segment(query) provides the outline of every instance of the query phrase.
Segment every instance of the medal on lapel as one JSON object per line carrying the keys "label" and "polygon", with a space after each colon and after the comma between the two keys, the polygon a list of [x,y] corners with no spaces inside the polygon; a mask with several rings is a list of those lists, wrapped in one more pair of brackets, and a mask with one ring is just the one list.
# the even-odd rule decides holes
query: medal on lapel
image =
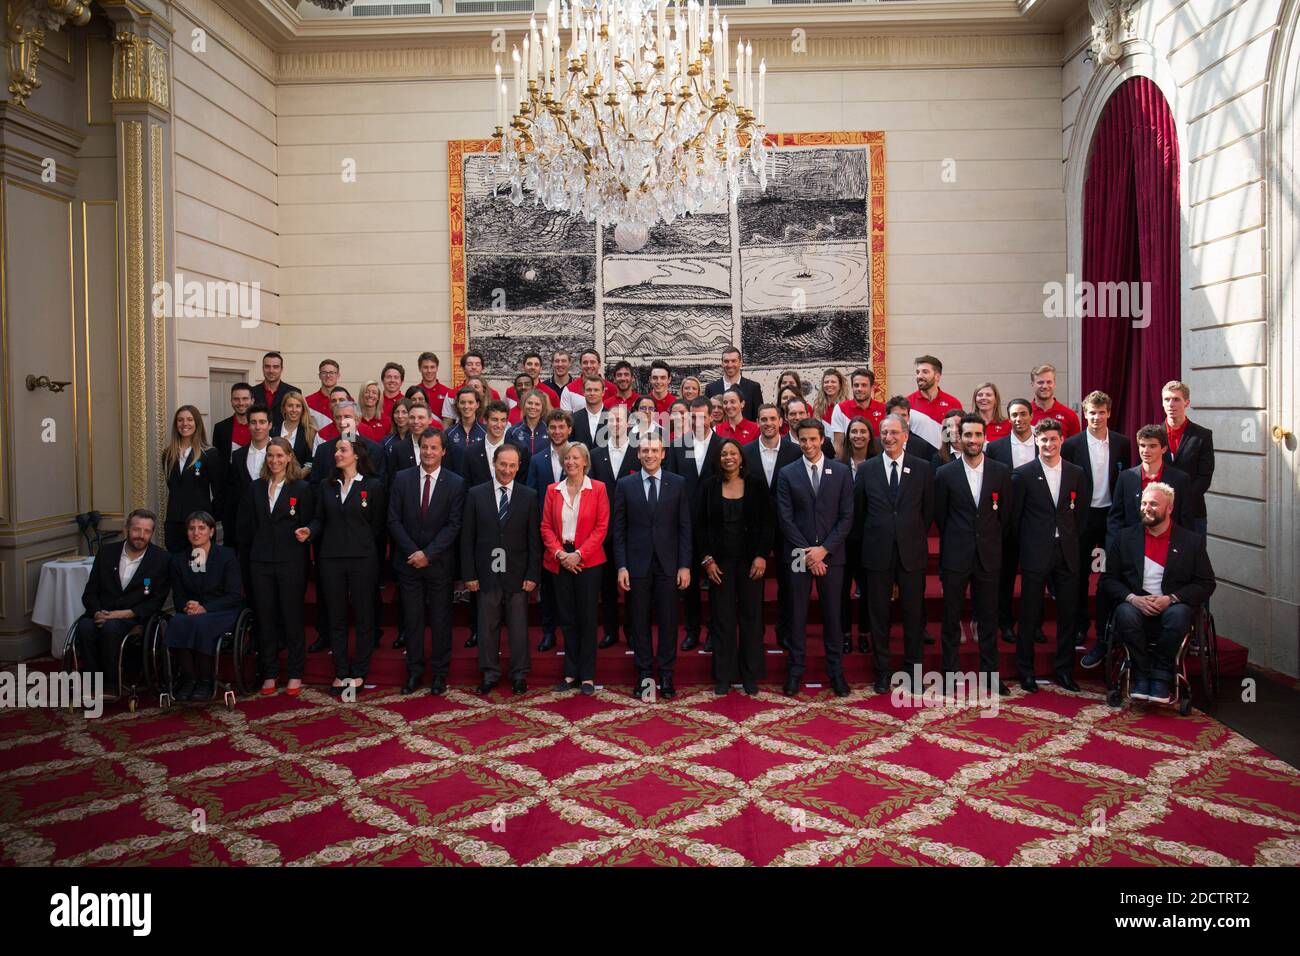
{"label": "medal on lapel", "polygon": [[150,592],[151,578],[145,577],[143,583],[144,587],[143,592],[145,596],[148,596]]}
{"label": "medal on lapel", "polygon": [[1077,492],[1071,491],[1069,495],[1070,500],[1069,505],[1070,510],[1075,510],[1075,501],[1077,496]]}
{"label": "medal on lapel", "polygon": [[290,497],[289,500],[290,505],[289,514],[290,516],[294,516],[296,513],[296,505],[297,501],[296,497]]}
{"label": "medal on lapel", "polygon": [[999,492],[991,492],[992,504],[992,510],[996,512],[998,510]]}
{"label": "medal on lapel", "polygon": [[368,506],[367,493],[364,489],[360,492],[361,506],[363,509]]}
{"label": "medal on lapel", "polygon": [[194,472],[196,477],[201,476],[201,470],[202,462],[201,458],[197,458],[195,462],[194,467]]}

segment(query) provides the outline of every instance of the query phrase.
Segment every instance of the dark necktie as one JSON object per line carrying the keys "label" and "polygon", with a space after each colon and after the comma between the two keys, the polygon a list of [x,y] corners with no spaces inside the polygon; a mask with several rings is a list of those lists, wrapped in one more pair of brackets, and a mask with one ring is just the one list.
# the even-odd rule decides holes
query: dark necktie
{"label": "dark necktie", "polygon": [[648,502],[652,513],[656,510],[657,504],[657,476],[649,476],[650,486],[648,496]]}
{"label": "dark necktie", "polygon": [[432,484],[432,476],[426,472],[421,501],[421,517],[422,521],[427,517],[427,513],[431,496]]}
{"label": "dark necktie", "polygon": [[498,519],[500,526],[504,527],[508,519],[509,507],[507,492],[504,486],[500,490],[500,499],[498,511]]}
{"label": "dark necktie", "polygon": [[820,474],[818,467],[815,465],[810,465],[810,480],[815,497],[818,494]]}
{"label": "dark necktie", "polygon": [[891,469],[889,483],[891,498],[896,501],[898,496],[899,488],[898,461],[891,461]]}

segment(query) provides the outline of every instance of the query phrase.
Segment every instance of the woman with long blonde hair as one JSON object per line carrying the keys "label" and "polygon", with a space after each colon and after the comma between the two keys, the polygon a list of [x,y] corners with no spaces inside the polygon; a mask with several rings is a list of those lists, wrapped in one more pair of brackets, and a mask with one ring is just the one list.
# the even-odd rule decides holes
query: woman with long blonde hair
{"label": "woman with long blonde hair", "polygon": [[821,386],[817,393],[813,408],[814,414],[829,423],[832,417],[836,405],[846,400],[850,396],[849,385],[845,376],[837,368],[828,368],[823,373]]}
{"label": "woman with long blonde hair", "polygon": [[202,413],[193,405],[182,405],[174,414],[169,442],[162,455],[162,466],[168,491],[164,523],[164,538],[166,550],[173,553],[190,551],[187,533],[189,515],[197,511],[219,514],[226,469],[220,453],[208,444]]}
{"label": "woman with long blonde hair", "polygon": [[360,415],[357,425],[358,433],[377,444],[382,443],[388,430],[388,422],[383,410],[383,395],[379,383],[371,380],[364,383],[360,390],[358,403]]}
{"label": "woman with long blonde hair", "polygon": [[273,432],[273,437],[283,437],[290,443],[299,466],[309,469],[316,448],[322,443],[304,397],[300,391],[292,390],[285,393],[281,401],[279,410],[281,423]]}

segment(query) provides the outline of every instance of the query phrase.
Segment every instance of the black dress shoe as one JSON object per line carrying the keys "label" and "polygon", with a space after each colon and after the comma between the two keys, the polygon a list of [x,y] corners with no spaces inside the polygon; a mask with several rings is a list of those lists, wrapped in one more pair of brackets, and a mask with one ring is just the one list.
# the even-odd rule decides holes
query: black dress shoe
{"label": "black dress shoe", "polygon": [[562,679],[551,688],[555,692],[570,692],[576,690],[578,686],[577,682]]}
{"label": "black dress shoe", "polygon": [[1038,691],[1037,680],[1033,677],[1026,677],[1021,679],[1021,686],[1025,693],[1037,693]]}
{"label": "black dress shoe", "polygon": [[715,696],[724,696],[728,694],[730,690],[730,682],[715,682],[714,692]]}
{"label": "black dress shoe", "polygon": [[890,680],[889,675],[877,675],[873,683],[873,691],[877,694],[885,694],[889,692],[890,688]]}
{"label": "black dress shoe", "polygon": [[843,641],[842,653],[846,655],[852,653],[852,642],[851,638],[846,636]]}
{"label": "black dress shoe", "polygon": [[527,693],[527,682],[523,679],[517,679],[512,682],[512,693],[515,695],[521,695]]}
{"label": "black dress shoe", "polygon": [[594,696],[596,689],[594,683],[590,682],[585,682],[581,684],[581,689],[580,693],[585,696]]}
{"label": "black dress shoe", "polygon": [[860,635],[858,643],[858,649],[860,653],[865,654],[869,653],[871,650],[870,638],[865,635]]}
{"label": "black dress shoe", "polygon": [[464,643],[464,648],[473,648],[478,646],[478,637],[476,633],[471,633]]}
{"label": "black dress shoe", "polygon": [[777,639],[777,643],[780,649],[788,653],[790,651],[788,640],[784,637],[778,634]]}
{"label": "black dress shoe", "polygon": [[700,650],[705,653],[713,653],[714,649],[714,640],[712,635],[706,636],[706,638]]}
{"label": "black dress shoe", "polygon": [[415,692],[418,688],[420,683],[419,678],[408,676],[401,689],[401,695],[409,695]]}
{"label": "black dress shoe", "polygon": [[700,639],[698,634],[688,634],[682,643],[680,648],[683,652],[690,651],[698,647],[700,643]]}
{"label": "black dress shoe", "polygon": [[496,685],[496,681],[490,681],[484,680],[476,687],[475,692],[480,695],[487,695]]}
{"label": "black dress shoe", "polygon": [[545,652],[554,648],[556,641],[554,633],[542,636],[543,637],[537,646],[537,652]]}
{"label": "black dress shoe", "polygon": [[850,693],[850,688],[843,676],[838,676],[831,679],[831,686],[834,693],[837,697],[847,697]]}
{"label": "black dress shoe", "polygon": [[794,696],[798,694],[800,690],[801,682],[800,678],[795,676],[787,676],[783,686],[783,693],[788,696]]}
{"label": "black dress shoe", "polygon": [[189,699],[195,701],[206,701],[212,698],[214,689],[213,681],[201,681],[196,683],[193,691]]}
{"label": "black dress shoe", "polygon": [[1067,691],[1076,693],[1080,692],[1081,688],[1070,674],[1058,674],[1054,676],[1054,682],[1059,686]]}
{"label": "black dress shoe", "polygon": [[1014,627],[1001,627],[1000,632],[1001,640],[1005,643],[1013,645],[1017,644],[1017,636]]}
{"label": "black dress shoe", "polygon": [[399,635],[394,641],[392,645],[392,649],[404,649],[407,643],[405,637]]}
{"label": "black dress shoe", "polygon": [[755,696],[758,692],[758,688],[757,684],[750,682],[744,682],[743,687],[744,693],[749,696]]}
{"label": "black dress shoe", "polygon": [[319,637],[306,649],[310,653],[317,653],[329,650],[329,642],[327,638],[323,637]]}
{"label": "black dress shoe", "polygon": [[598,649],[604,649],[614,645],[618,642],[618,638],[614,635],[606,632],[604,636],[599,640],[597,645]]}
{"label": "black dress shoe", "polygon": [[182,677],[174,692],[173,698],[178,701],[188,701],[193,699],[193,692],[197,683],[193,677]]}
{"label": "black dress shoe", "polygon": [[933,645],[936,643],[934,638],[929,634],[928,629],[923,632],[923,636],[924,644],[929,645]]}
{"label": "black dress shoe", "polygon": [[1037,632],[1034,639],[1036,644],[1044,644],[1047,642],[1047,638],[1044,632],[1040,628]]}
{"label": "black dress shoe", "polygon": [[442,677],[434,677],[430,689],[431,696],[441,696],[446,694],[447,690],[446,680]]}
{"label": "black dress shoe", "polygon": [[673,682],[671,678],[664,678],[660,680],[659,691],[659,696],[665,700],[672,700],[676,695],[676,691]]}

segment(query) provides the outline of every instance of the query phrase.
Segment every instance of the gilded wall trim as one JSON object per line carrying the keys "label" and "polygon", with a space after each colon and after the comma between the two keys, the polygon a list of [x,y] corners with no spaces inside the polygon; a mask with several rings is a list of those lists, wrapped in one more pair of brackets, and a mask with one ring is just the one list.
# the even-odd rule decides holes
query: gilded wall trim
{"label": "gilded wall trim", "polygon": [[[165,279],[165,258],[163,128],[154,123],[150,128],[150,191],[151,221],[150,240],[151,262],[151,290]],[[168,372],[167,351],[167,319],[165,315],[155,315],[151,308],[153,319],[152,339],[153,349],[152,379],[154,412],[153,419],[154,447],[152,451],[153,460],[158,461],[167,442],[170,423],[167,389]],[[159,467],[156,473],[156,501],[160,503],[165,499],[165,475]]]}
{"label": "gilded wall trim", "polygon": [[146,333],[149,311],[145,288],[144,233],[145,220],[143,122],[135,119],[121,122],[123,155],[121,160],[124,182],[126,269],[126,340],[128,448],[128,500],[131,508],[147,507],[149,502],[147,409],[148,395],[146,386],[147,366]]}
{"label": "gilded wall trim", "polygon": [[124,31],[118,31],[114,38],[112,86],[112,98],[115,103],[147,103],[164,110],[170,110],[169,71],[167,52],[152,39]]}
{"label": "gilded wall trim", "polygon": [[114,200],[82,200],[83,301],[84,343],[86,358],[86,391],[87,399],[88,505],[93,510],[100,510],[105,517],[123,517],[126,512],[126,496],[125,487],[117,512],[95,508],[94,421],[93,359],[90,319],[91,312],[89,275],[90,268],[88,209],[95,206],[103,206],[112,210],[115,226],[113,234],[113,264],[114,286],[113,307],[115,319],[113,327],[116,333],[116,368],[118,408],[116,434],[122,435],[121,403],[122,399],[122,340],[120,295],[121,289],[120,271],[121,267],[120,228],[118,221],[118,202]]}
{"label": "gilded wall trim", "polygon": [[91,15],[89,4],[74,0],[8,0],[6,7],[7,62],[9,79],[8,89],[13,101],[24,106],[27,99],[41,84],[37,71],[41,52],[45,45],[47,31],[58,31],[68,21],[80,26],[89,22]]}

